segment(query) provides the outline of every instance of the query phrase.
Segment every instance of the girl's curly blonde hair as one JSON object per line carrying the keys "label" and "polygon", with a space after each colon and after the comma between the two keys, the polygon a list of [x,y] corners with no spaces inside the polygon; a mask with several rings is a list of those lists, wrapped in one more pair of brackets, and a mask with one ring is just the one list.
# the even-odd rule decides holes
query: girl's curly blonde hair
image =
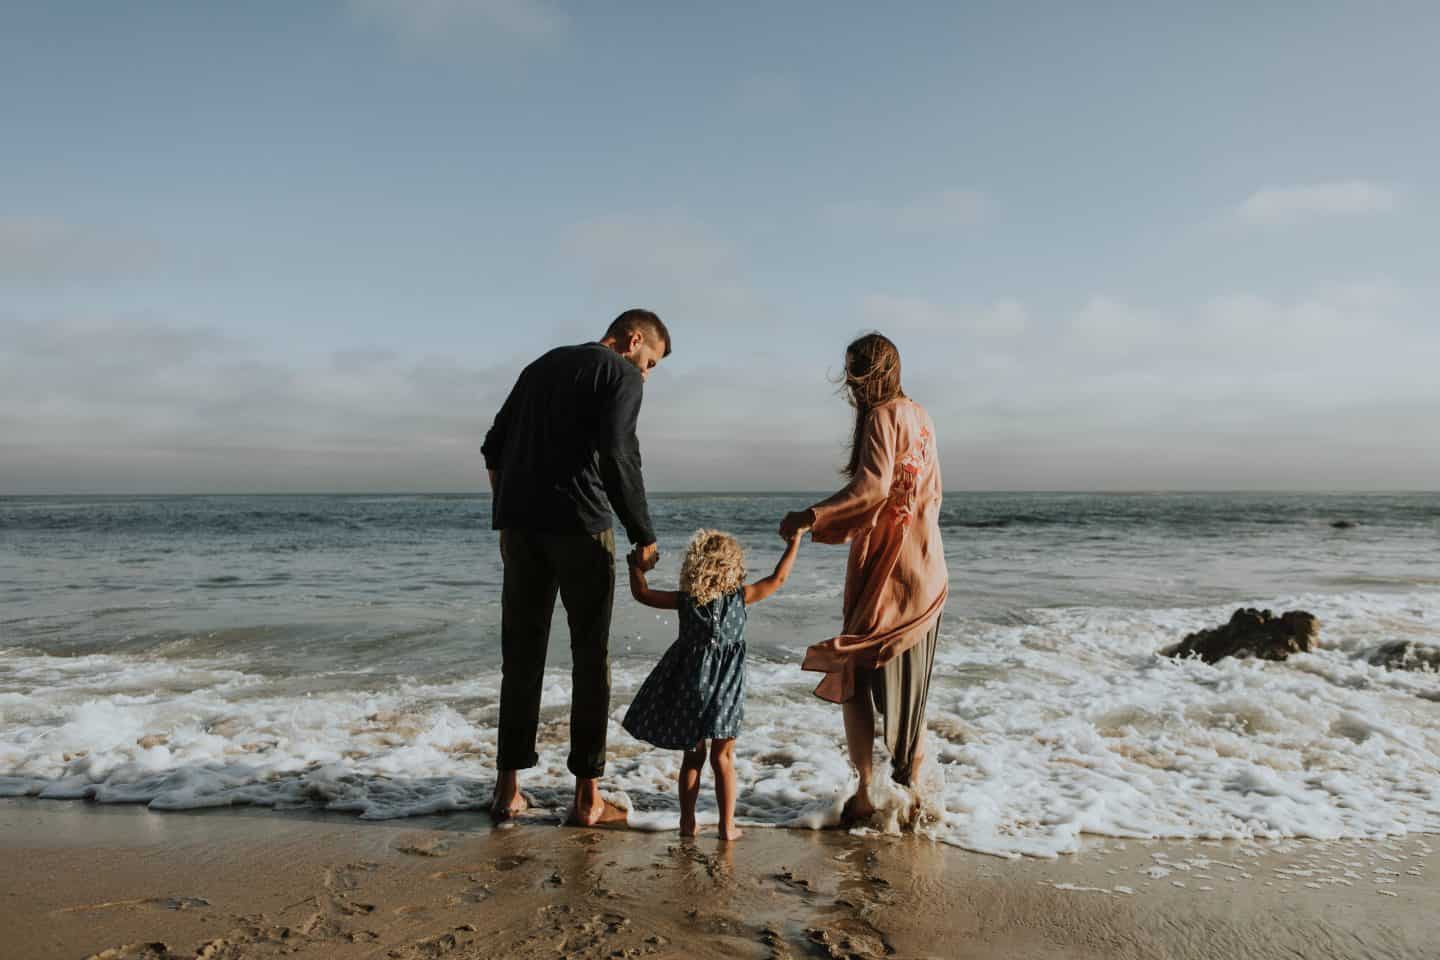
{"label": "girl's curly blonde hair", "polygon": [[705,605],[740,588],[745,578],[744,556],[742,546],[730,535],[717,530],[699,529],[688,544],[680,573],[680,590],[690,596],[697,604]]}

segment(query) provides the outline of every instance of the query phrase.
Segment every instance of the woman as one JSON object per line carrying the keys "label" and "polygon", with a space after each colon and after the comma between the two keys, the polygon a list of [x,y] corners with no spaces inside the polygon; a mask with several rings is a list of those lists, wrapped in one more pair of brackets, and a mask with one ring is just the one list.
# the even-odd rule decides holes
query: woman
{"label": "woman", "polygon": [[779,529],[783,538],[808,528],[818,543],[850,543],[844,595],[844,633],[808,649],[802,667],[827,674],[814,692],[823,699],[841,703],[850,757],[860,781],[843,808],[844,823],[864,821],[875,812],[869,794],[876,711],[882,715],[884,737],[892,758],[892,778],[908,787],[923,758],[925,708],[941,613],[948,593],[948,580],[939,527],[942,488],[933,423],[924,409],[903,394],[899,353],[892,341],[875,332],[855,340],[846,350],[844,386],[856,415],[844,488],[808,509],[787,514]]}

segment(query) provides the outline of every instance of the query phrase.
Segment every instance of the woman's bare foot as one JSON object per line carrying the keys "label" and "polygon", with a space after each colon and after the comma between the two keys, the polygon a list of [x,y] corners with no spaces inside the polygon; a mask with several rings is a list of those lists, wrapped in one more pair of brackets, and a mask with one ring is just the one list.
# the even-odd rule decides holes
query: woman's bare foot
{"label": "woman's bare foot", "polygon": [[857,792],[845,801],[841,811],[840,826],[848,828],[868,821],[875,814],[876,809],[864,792]]}
{"label": "woman's bare foot", "polygon": [[680,836],[692,838],[697,836],[698,832],[697,820],[693,812],[687,814],[682,812],[680,819],[680,826],[679,828]]}
{"label": "woman's bare foot", "polygon": [[732,823],[730,824],[721,823],[719,827],[719,836],[722,841],[734,841],[740,839],[745,832]]}

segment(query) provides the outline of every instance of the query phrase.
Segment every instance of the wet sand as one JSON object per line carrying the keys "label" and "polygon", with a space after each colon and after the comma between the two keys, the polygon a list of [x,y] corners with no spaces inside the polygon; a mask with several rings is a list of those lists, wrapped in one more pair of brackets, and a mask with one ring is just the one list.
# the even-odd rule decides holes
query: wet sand
{"label": "wet sand", "polygon": [[712,836],[684,842],[674,833],[575,830],[541,818],[498,831],[480,814],[380,822],[256,809],[157,814],[144,808],[6,799],[0,812],[0,956],[9,958],[397,958],[710,957],[1223,958],[1239,957],[1382,958],[1440,956],[1436,836],[1374,843],[1176,843],[1096,840],[1078,855],[1056,861],[996,859],[909,837],[751,828],[738,844],[722,844]]}

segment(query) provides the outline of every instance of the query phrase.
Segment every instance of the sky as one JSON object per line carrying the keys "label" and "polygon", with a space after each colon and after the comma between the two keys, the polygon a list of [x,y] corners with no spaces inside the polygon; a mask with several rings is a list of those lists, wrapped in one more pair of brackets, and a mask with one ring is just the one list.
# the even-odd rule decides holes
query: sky
{"label": "sky", "polygon": [[947,490],[1436,489],[1440,483],[1440,158],[1436,4],[873,3],[582,3],[557,0],[262,0],[241,4],[0,1],[0,494],[476,490],[485,486],[479,443],[520,368],[551,346],[595,339],[624,307],[652,307],[671,327],[675,352],[649,380],[639,431],[651,490],[820,490],[835,486],[851,413],[832,383],[850,338],[877,328],[900,345],[907,391],[933,414]]}

